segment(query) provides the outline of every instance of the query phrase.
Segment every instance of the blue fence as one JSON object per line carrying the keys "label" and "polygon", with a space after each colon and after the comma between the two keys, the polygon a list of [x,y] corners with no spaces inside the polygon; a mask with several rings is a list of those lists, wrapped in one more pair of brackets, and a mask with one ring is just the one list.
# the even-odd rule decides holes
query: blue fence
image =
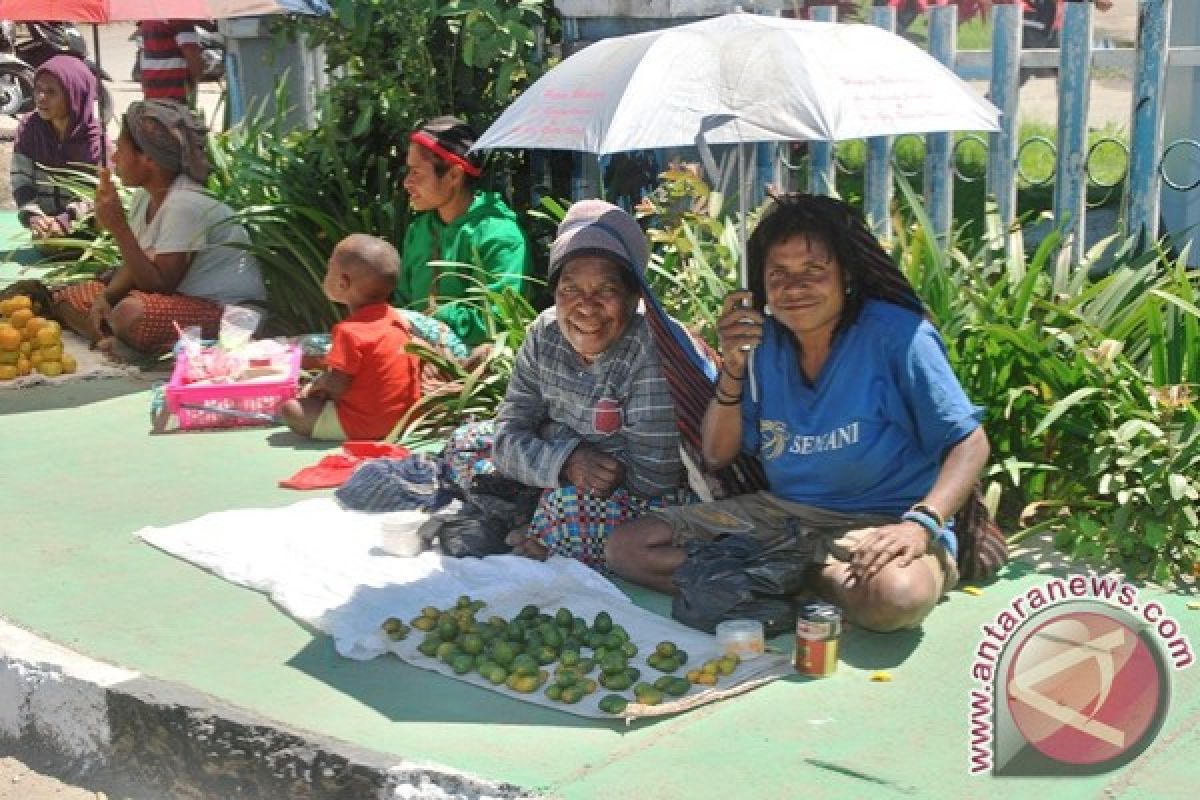
{"label": "blue fence", "polygon": [[[1133,76],[1127,170],[1120,222],[1121,233],[1153,243],[1160,236],[1160,191],[1164,181],[1174,190],[1191,192],[1200,187],[1200,181],[1173,180],[1165,174],[1164,153],[1184,147],[1200,152],[1200,144],[1193,137],[1164,145],[1163,136],[1167,66],[1200,66],[1200,47],[1167,47],[1173,0],[1139,0],[1136,47],[1095,49],[1093,45],[1093,7],[1089,0],[1066,0],[1058,50],[1022,49],[1022,6],[997,0],[991,10],[992,40],[990,51],[957,50],[957,6],[937,5],[929,8],[928,52],[965,79],[988,81],[990,98],[1001,111],[1002,131],[974,138],[987,152],[986,186],[1006,227],[1017,223],[1017,193],[1020,182],[1033,183],[1020,169],[1021,148],[1043,146],[1055,149],[1053,212],[1055,222],[1063,231],[1062,262],[1079,264],[1084,258],[1087,190],[1090,181],[1089,160],[1100,144],[1088,145],[1088,104],[1093,69],[1118,69]],[[948,236],[954,221],[955,139],[946,133],[925,135],[923,194],[937,234]],[[1021,144],[1017,127],[1021,70],[1057,69],[1059,96],[1056,144],[1042,137]],[[868,139],[864,181],[864,208],[878,235],[889,236],[894,182],[893,138]],[[835,143],[808,143],[807,191],[826,194],[834,191],[837,166]],[[663,20],[607,19],[607,25],[591,25],[598,37],[660,26]],[[871,7],[869,23],[895,31],[895,11],[889,7]],[[810,19],[837,21],[838,6],[807,3]],[[760,173],[781,175],[784,166],[771,164],[770,148],[760,148]],[[566,19],[567,40],[593,38],[578,35],[577,20]],[[584,175],[578,189],[591,189],[596,183],[593,175]]]}
{"label": "blue fence", "polygon": [[[1064,233],[1063,250],[1071,263],[1079,263],[1084,255],[1088,162],[1096,146],[1089,149],[1087,119],[1092,70],[1096,67],[1115,67],[1133,73],[1128,169],[1121,221],[1123,233],[1150,242],[1158,239],[1160,219],[1159,198],[1164,179],[1163,106],[1167,63],[1189,66],[1200,64],[1196,47],[1167,48],[1172,0],[1140,0],[1136,48],[1093,49],[1093,6],[1089,1],[1066,2],[1059,50],[1021,50],[1022,9],[1018,3],[992,6],[993,41],[990,52],[957,51],[957,8],[952,4],[929,9],[929,52],[966,79],[988,79],[991,99],[1001,111],[1002,131],[988,135],[987,190],[996,200],[1001,219],[1010,228],[1016,221],[1020,147],[1017,125],[1021,68],[1057,66],[1059,97],[1052,215]],[[923,191],[931,219],[939,235],[949,234],[953,222],[953,149],[949,135],[927,135]],[[889,235],[892,181],[892,140],[886,138],[868,141],[864,207],[877,234]],[[831,186],[835,165],[834,145],[812,148],[808,190],[823,193]],[[895,31],[895,12],[890,8],[872,8],[871,23]],[[817,6],[811,9],[812,18],[835,22],[837,11],[834,6]],[[1172,187],[1192,191],[1198,187],[1194,184]],[[1174,143],[1198,146],[1192,139]]]}

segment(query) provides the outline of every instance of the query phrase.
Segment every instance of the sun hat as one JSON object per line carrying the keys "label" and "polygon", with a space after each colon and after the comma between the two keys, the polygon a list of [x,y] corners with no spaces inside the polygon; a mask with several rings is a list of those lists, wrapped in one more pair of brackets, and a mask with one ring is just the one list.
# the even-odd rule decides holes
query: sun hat
{"label": "sun hat", "polygon": [[571,206],[558,228],[556,237],[551,247],[548,273],[551,278],[574,256],[599,254],[609,257],[629,270],[640,279],[644,273],[649,257],[649,249],[645,235],[633,216],[616,205],[597,199],[579,201]]}

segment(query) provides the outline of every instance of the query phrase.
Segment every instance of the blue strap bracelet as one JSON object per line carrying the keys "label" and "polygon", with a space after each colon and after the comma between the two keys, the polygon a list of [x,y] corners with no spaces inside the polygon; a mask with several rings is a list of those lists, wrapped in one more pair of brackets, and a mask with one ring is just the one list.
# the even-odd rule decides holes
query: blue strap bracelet
{"label": "blue strap bracelet", "polygon": [[957,538],[950,530],[940,527],[936,519],[931,515],[921,511],[910,510],[901,515],[901,520],[918,523],[928,531],[931,537],[945,548],[952,558],[957,558]]}

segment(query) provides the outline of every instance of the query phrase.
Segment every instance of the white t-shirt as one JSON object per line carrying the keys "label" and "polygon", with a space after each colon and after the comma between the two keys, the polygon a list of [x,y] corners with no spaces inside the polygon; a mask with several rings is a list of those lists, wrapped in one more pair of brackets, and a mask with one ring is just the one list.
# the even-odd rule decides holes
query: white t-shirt
{"label": "white t-shirt", "polygon": [[136,193],[130,213],[130,226],[143,250],[151,260],[159,253],[194,253],[189,269],[175,291],[180,294],[209,299],[224,305],[253,301],[265,304],[266,292],[259,265],[251,254],[237,246],[249,243],[245,229],[233,219],[233,211],[210,195],[195,181],[182,174],[175,179],[162,205],[151,220],[146,220],[150,197],[144,189]]}

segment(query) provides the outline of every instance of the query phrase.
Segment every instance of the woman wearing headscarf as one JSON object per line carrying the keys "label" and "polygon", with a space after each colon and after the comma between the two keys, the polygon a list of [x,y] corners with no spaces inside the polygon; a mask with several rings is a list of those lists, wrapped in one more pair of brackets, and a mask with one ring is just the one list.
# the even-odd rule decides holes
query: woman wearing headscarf
{"label": "woman wearing headscarf", "polygon": [[103,347],[112,346],[111,336],[138,351],[157,354],[168,351],[177,339],[179,329],[197,325],[205,338],[215,338],[224,307],[230,304],[265,304],[266,293],[258,263],[241,247],[249,241],[244,228],[233,219],[233,211],[206,192],[203,185],[210,168],[204,151],[206,130],[187,107],[168,101],[151,100],[133,103],[124,116],[113,164],[124,186],[137,188],[127,217],[108,170],[102,168],[96,198],[96,216],[100,225],[111,233],[120,250],[122,263],[108,282],[93,281],[68,287],[56,295],[57,313],[71,328]]}
{"label": "woman wearing headscarf", "polygon": [[34,80],[35,110],[22,118],[18,126],[11,165],[11,184],[20,222],[30,230],[34,240],[71,234],[80,219],[91,212],[91,204],[77,197],[54,180],[53,170],[72,169],[97,165],[107,142],[95,112],[98,87],[95,77],[81,59],[68,55],[59,55],[48,60],[36,71]]}

